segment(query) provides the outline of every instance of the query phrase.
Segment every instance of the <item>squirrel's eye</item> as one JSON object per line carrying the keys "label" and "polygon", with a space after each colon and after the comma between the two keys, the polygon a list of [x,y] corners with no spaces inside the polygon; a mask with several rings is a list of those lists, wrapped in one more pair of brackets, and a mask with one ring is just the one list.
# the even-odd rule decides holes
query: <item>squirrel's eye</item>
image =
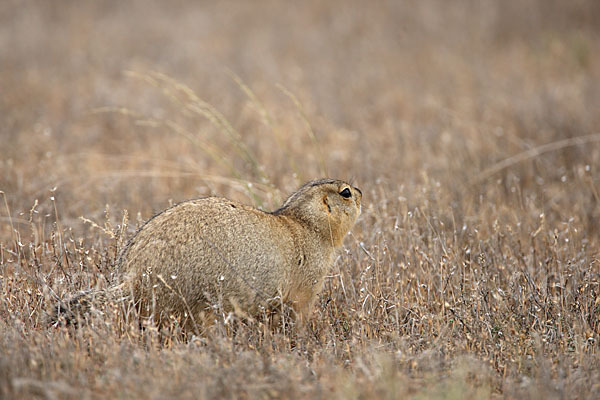
{"label": "squirrel's eye", "polygon": [[350,198],[351,196],[351,192],[349,188],[346,188],[339,193],[342,197],[346,198]]}

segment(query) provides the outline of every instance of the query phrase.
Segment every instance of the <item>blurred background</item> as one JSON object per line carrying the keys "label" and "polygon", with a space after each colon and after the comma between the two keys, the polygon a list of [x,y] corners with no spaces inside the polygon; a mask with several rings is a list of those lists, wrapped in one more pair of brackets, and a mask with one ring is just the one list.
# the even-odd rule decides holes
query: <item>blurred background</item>
{"label": "blurred background", "polygon": [[[425,398],[591,398],[600,393],[600,271],[599,267],[600,163],[600,0],[581,0],[233,1],[133,1],[1,0],[0,11],[0,398],[47,397],[204,398],[400,398],[421,395]],[[272,211],[304,181],[325,176],[350,180],[363,191],[362,216],[348,236],[315,307],[309,332],[268,333],[253,325],[230,330],[226,317],[210,340],[179,341],[178,336],[155,336],[151,328],[139,330],[116,313],[94,314],[89,327],[75,330],[48,326],[47,311],[79,290],[107,287],[116,275],[115,260],[124,242],[141,222],[176,201],[219,194]]]}
{"label": "blurred background", "polygon": [[423,187],[438,192],[438,200],[462,221],[484,199],[527,208],[529,198],[534,209],[563,217],[579,209],[581,217],[598,217],[597,176],[599,145],[592,136],[585,146],[568,143],[556,150],[497,166],[498,162],[548,143],[597,133],[600,120],[600,2],[592,0],[412,1],[197,2],[193,1],[2,1],[0,7],[0,186],[14,215],[22,213],[21,224],[37,198],[39,210],[53,210],[52,195],[66,224],[81,216],[101,218],[107,205],[146,218],[171,202],[211,194],[227,195],[271,210],[303,181],[325,175],[353,180],[362,189],[393,193],[415,204]]}

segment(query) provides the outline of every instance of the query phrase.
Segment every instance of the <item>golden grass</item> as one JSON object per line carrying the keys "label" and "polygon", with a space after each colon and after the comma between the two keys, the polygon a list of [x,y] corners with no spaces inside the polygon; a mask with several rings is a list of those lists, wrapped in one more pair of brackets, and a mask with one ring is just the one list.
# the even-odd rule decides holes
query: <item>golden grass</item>
{"label": "golden grass", "polygon": [[[600,268],[599,261],[600,72],[599,8],[596,1],[558,2],[446,2],[432,0],[408,3],[315,2],[131,3],[26,2],[26,6],[0,7],[0,44],[3,48],[0,111],[0,398],[490,398],[595,398],[600,392]],[[205,337],[181,335],[176,324],[161,334],[153,326],[139,327],[135,316],[114,303],[94,310],[78,327],[48,327],[44,317],[58,299],[89,288],[108,287],[115,278],[115,256],[138,224],[175,201],[208,195],[222,195],[272,210],[303,181],[324,175],[353,180],[364,193],[363,215],[343,246],[306,332],[289,324],[270,330],[259,320],[243,321],[225,314]]]}

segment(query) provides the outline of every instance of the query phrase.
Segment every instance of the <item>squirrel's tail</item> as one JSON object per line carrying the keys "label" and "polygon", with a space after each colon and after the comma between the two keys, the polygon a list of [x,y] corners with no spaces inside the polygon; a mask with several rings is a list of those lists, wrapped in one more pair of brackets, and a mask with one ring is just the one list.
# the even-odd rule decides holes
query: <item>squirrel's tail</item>
{"label": "squirrel's tail", "polygon": [[79,292],[68,299],[64,301],[58,301],[48,313],[47,323],[50,325],[56,326],[61,325],[77,325],[78,321],[89,315],[95,311],[101,312],[114,296],[116,291],[122,287],[119,285],[104,289],[96,289]]}

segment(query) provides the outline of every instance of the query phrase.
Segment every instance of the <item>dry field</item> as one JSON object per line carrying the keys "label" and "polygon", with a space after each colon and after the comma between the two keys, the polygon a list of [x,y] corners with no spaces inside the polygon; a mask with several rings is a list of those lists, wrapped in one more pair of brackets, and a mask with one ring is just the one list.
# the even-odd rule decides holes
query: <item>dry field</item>
{"label": "dry field", "polygon": [[[600,398],[600,4],[597,0],[415,1],[222,1],[3,1],[0,9],[0,398],[341,398]],[[84,289],[108,287],[115,278],[115,255],[140,223],[173,202],[208,195],[223,195],[270,210],[305,180],[325,176],[351,179],[364,192],[362,217],[344,244],[306,331],[290,325],[268,329],[261,319],[247,321],[225,316],[204,336],[180,334],[176,325],[162,332],[138,324],[113,304],[95,310],[76,327],[48,326],[45,315],[58,300]]]}

